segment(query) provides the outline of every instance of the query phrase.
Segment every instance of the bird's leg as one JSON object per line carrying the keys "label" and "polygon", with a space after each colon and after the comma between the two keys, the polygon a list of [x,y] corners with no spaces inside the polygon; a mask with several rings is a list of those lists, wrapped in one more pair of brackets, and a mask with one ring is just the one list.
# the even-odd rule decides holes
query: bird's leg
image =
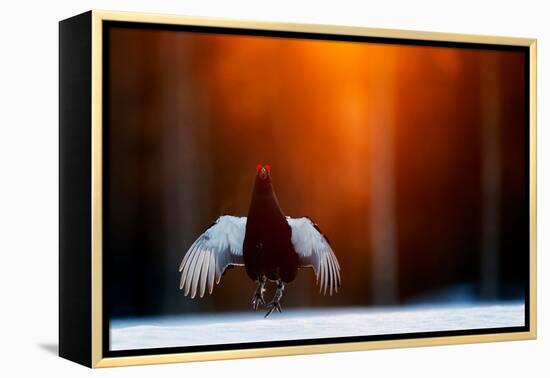
{"label": "bird's leg", "polygon": [[274,296],[272,300],[269,304],[267,304],[268,311],[265,316],[264,318],[266,318],[270,316],[274,310],[276,310],[280,312],[282,312],[280,301],[282,297],[284,289],[284,284],[283,282],[280,278],[277,282],[277,288]]}
{"label": "bird's leg", "polygon": [[265,303],[263,295],[265,291],[265,288],[264,288],[266,280],[265,276],[260,276],[258,280],[258,285],[254,294],[252,301],[252,306],[255,311],[261,305],[265,305]]}

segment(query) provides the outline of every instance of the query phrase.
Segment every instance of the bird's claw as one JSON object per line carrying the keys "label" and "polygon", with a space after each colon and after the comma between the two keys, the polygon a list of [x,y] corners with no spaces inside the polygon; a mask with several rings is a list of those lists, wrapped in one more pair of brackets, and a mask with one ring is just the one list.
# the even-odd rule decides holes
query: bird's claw
{"label": "bird's claw", "polygon": [[282,309],[279,301],[273,301],[266,305],[268,311],[264,317],[264,318],[268,318],[276,309],[280,314],[282,311]]}
{"label": "bird's claw", "polygon": [[255,311],[256,310],[261,306],[265,306],[265,301],[262,294],[258,293],[255,293],[252,300],[252,307]]}

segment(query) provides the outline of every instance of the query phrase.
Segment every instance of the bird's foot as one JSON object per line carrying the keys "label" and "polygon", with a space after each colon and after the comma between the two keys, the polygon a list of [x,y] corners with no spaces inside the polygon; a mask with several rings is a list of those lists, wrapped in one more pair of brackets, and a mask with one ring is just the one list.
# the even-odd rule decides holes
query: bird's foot
{"label": "bird's foot", "polygon": [[281,313],[282,311],[282,309],[279,301],[271,301],[271,302],[267,304],[266,309],[267,307],[268,311],[265,315],[264,318],[267,318],[276,310]]}
{"label": "bird's foot", "polygon": [[281,304],[280,306],[280,301],[282,297],[284,288],[284,284],[282,280],[279,279],[277,283],[277,288],[274,296],[272,301],[265,306],[267,307],[268,311],[264,317],[265,318],[267,318],[276,310],[281,313],[282,311]]}
{"label": "bird's foot", "polygon": [[255,311],[256,310],[261,306],[265,306],[265,302],[263,294],[264,294],[265,290],[264,285],[265,287],[265,278],[261,277],[259,281],[258,285],[252,299],[252,307]]}
{"label": "bird's foot", "polygon": [[265,301],[263,297],[263,293],[261,293],[255,292],[255,293],[252,299],[252,307],[255,311],[256,310],[261,306],[265,306]]}

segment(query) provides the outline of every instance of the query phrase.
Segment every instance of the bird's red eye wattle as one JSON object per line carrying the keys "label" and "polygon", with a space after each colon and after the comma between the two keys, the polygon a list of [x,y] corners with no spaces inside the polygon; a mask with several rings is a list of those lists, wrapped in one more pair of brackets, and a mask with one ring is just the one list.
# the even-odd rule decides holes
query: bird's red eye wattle
{"label": "bird's red eye wattle", "polygon": [[259,163],[257,166],[256,164],[256,171],[258,172],[262,167]]}
{"label": "bird's red eye wattle", "polygon": [[269,172],[270,172],[270,165],[265,165],[265,169]]}

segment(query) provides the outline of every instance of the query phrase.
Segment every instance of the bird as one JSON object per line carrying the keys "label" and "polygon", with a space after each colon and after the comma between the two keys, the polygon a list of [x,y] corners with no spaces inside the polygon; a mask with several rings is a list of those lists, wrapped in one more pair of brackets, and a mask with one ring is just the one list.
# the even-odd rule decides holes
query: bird
{"label": "bird", "polygon": [[[295,279],[300,268],[313,268],[320,293],[332,295],[341,285],[341,267],[328,239],[310,217],[293,218],[285,215],[280,206],[273,187],[270,165],[257,164],[249,211],[246,217],[227,214],[219,216],[190,246],[179,265],[180,279],[179,289],[189,298],[203,297],[207,290],[211,295],[215,284],[218,284],[226,270],[235,266],[243,266],[249,278],[257,283],[251,302],[253,311],[264,305],[267,311],[264,317],[268,318],[275,310],[282,312],[281,301],[286,285]],[[276,283],[276,289],[273,299],[267,304],[264,299],[265,286],[268,281]]]}

